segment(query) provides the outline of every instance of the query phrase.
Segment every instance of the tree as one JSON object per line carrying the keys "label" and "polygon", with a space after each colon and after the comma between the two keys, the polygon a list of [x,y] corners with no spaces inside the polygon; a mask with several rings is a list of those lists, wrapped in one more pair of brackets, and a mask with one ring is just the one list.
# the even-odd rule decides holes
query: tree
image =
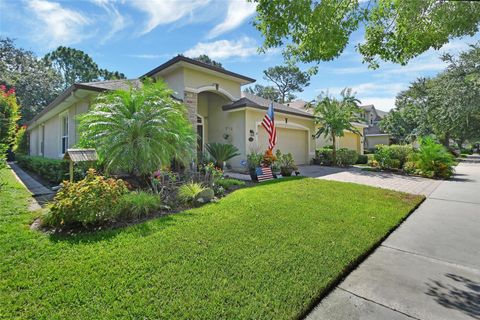
{"label": "tree", "polygon": [[103,80],[125,79],[126,78],[124,74],[117,71],[112,72],[105,69],[100,69],[90,56],[83,51],[72,48],[60,46],[55,50],[45,55],[43,59],[46,63],[57,71],[62,76],[63,82],[63,88],[67,88],[75,83],[82,82],[89,82]]}
{"label": "tree", "polygon": [[25,123],[30,120],[54,99],[61,92],[61,78],[59,74],[42,60],[40,60],[30,51],[15,47],[14,40],[7,38],[0,38],[0,83],[8,87],[16,87],[16,96],[21,107],[21,122]]}
{"label": "tree", "polygon": [[246,87],[245,92],[256,95],[265,99],[271,100],[272,101],[279,102],[280,100],[280,94],[276,88],[272,86],[265,86],[258,84],[256,84],[252,87]]}
{"label": "tree", "polygon": [[100,94],[89,112],[80,117],[80,128],[82,144],[95,147],[106,166],[107,172],[112,171],[128,172],[138,179],[143,182],[152,172],[170,164],[173,158],[182,161],[188,161],[191,157],[191,152],[195,149],[196,136],[188,119],[186,107],[181,103],[172,97],[173,91],[162,81],[154,82],[146,80],[141,88],[131,87],[129,91],[118,90]]}
{"label": "tree", "polygon": [[455,140],[460,149],[465,141],[478,139],[480,135],[480,86],[478,82],[480,78],[480,49],[479,44],[473,46],[467,51],[460,54],[457,59],[449,55],[442,56],[443,60],[449,62],[448,68],[434,77],[427,79],[418,79],[406,90],[397,95],[395,110],[383,119],[380,125],[385,131],[392,134],[401,141],[408,142],[425,135],[433,134],[448,147],[451,139]]}
{"label": "tree", "polygon": [[279,103],[284,103],[293,100],[295,97],[294,92],[302,92],[304,87],[306,87],[309,85],[310,77],[316,72],[316,68],[313,68],[307,71],[303,72],[296,66],[288,62],[285,66],[279,66],[271,67],[264,71],[264,78],[269,81],[273,82],[277,88],[279,95]]}
{"label": "tree", "polygon": [[192,59],[211,65],[215,67],[222,68],[223,70],[223,67],[221,63],[214,60],[209,57],[208,55],[203,54],[195,58]]}
{"label": "tree", "polygon": [[19,109],[16,99],[15,91],[12,87],[8,90],[4,85],[0,85],[0,145],[4,145],[8,147],[11,147],[15,141],[17,122],[20,118]]}
{"label": "tree", "polygon": [[474,1],[441,1],[435,0],[413,1],[384,0],[370,1],[362,5],[359,0],[349,1],[327,0],[249,0],[257,3],[257,14],[254,25],[264,36],[262,51],[287,44],[284,50],[284,56],[304,62],[312,62],[329,61],[339,56],[348,44],[352,33],[362,27],[365,31],[365,41],[357,46],[365,61],[373,67],[378,66],[378,59],[403,64],[431,48],[438,49],[452,38],[475,34],[478,30],[480,19],[480,6]]}
{"label": "tree", "polygon": [[361,112],[359,105],[360,101],[353,96],[350,89],[344,89],[341,93],[342,98],[341,100],[328,96],[319,96],[316,102],[309,106],[313,111],[316,124],[321,125],[316,133],[317,138],[323,135],[325,138],[330,137],[332,141],[332,155],[333,165],[336,165],[336,138],[344,136],[344,131],[349,131],[354,133],[361,134],[357,128],[353,124],[353,122],[361,122],[365,120],[360,116]]}

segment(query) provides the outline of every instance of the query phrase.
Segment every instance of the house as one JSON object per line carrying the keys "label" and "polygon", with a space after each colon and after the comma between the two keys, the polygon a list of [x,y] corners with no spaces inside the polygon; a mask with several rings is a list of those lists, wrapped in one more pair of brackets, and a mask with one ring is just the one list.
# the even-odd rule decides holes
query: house
{"label": "house", "polygon": [[391,138],[389,134],[382,131],[379,126],[379,122],[389,113],[384,111],[377,109],[372,105],[359,106],[363,111],[363,116],[368,124],[368,128],[364,128],[364,149],[370,150],[374,150],[376,146],[380,144],[389,145]]}
{"label": "house", "polygon": [[[196,128],[198,135],[197,151],[202,152],[206,143],[210,142],[231,143],[239,149],[240,155],[229,161],[233,168],[240,169],[248,153],[253,150],[265,150],[267,146],[267,133],[260,124],[271,101],[241,91],[242,86],[255,82],[252,78],[182,56],[177,56],[140,77],[151,77],[155,79],[162,79],[174,90],[176,98],[182,100],[187,107],[189,119]],[[131,80],[116,80],[74,84],[66,90],[30,122],[27,129],[30,141],[30,154],[50,158],[61,158],[67,149],[75,145],[79,140],[77,116],[88,111],[89,107],[99,93],[109,90],[122,89],[142,85],[138,79]],[[297,164],[308,164],[315,154],[315,150],[319,145],[319,140],[314,138],[315,126],[312,114],[303,110],[274,102],[278,141],[276,148],[284,152],[291,152]],[[363,153],[363,146],[360,135],[353,135],[341,140],[341,145]]]}

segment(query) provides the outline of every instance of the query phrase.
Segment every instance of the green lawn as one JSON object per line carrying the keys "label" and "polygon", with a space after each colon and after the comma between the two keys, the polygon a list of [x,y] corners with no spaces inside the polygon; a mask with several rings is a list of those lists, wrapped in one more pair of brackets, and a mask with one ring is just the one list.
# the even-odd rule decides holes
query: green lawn
{"label": "green lawn", "polygon": [[352,184],[306,179],[291,179],[238,190],[215,204],[154,220],[124,229],[60,238],[29,230],[29,224],[35,215],[26,211],[27,194],[18,184],[7,169],[0,172],[0,181],[8,181],[8,189],[0,192],[0,318],[73,319],[103,319],[124,318],[147,319],[218,319],[222,318],[279,319],[291,319],[303,314],[314,300],[356,260],[391,230],[421,201],[421,197]]}

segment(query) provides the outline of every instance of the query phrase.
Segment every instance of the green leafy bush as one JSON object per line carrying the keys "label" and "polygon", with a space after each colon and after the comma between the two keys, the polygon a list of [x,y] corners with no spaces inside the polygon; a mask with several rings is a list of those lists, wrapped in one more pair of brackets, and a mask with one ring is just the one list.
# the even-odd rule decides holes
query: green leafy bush
{"label": "green leafy bush", "polygon": [[219,168],[223,169],[224,162],[225,162],[236,156],[240,155],[238,148],[231,144],[213,143],[209,143],[204,146],[208,152],[215,161],[215,165]]}
{"label": "green leafy bush", "polygon": [[[58,184],[65,180],[69,180],[69,165],[68,161],[57,159],[51,159],[38,156],[29,156],[21,154],[15,155],[19,166],[38,175],[50,184]],[[84,178],[89,167],[92,166],[97,169],[97,165],[92,163],[81,163],[74,166],[74,180],[77,181]]]}
{"label": "green leafy bush", "polygon": [[453,155],[442,145],[434,141],[431,137],[420,139],[420,147],[417,152],[412,158],[415,163],[419,173],[424,176],[435,178],[448,178],[452,176],[454,172],[453,164],[455,164]]}
{"label": "green leafy bush", "polygon": [[6,157],[6,153],[8,148],[7,145],[3,144],[0,144],[0,169],[2,169],[6,167],[7,163]]}
{"label": "green leafy bush", "polygon": [[131,192],[123,194],[119,199],[118,204],[118,210],[119,214],[122,218],[131,219],[137,219],[148,215],[153,212],[160,209],[161,205],[161,200],[159,195],[148,192],[140,191],[135,192]]}
{"label": "green leafy bush", "polygon": [[68,162],[63,160],[57,159],[50,159],[42,157],[36,156],[17,155],[16,159],[19,166],[25,169],[33,172],[37,174],[42,178],[48,182],[53,184],[57,184],[64,180],[68,179],[69,166]]}
{"label": "green leafy bush", "polygon": [[188,182],[190,183],[183,184],[178,190],[178,195],[177,193],[178,199],[182,202],[191,202],[195,200],[195,198],[199,193],[205,189],[201,184],[193,182]]}
{"label": "green leafy bush", "polygon": [[402,168],[405,163],[408,159],[414,152],[412,146],[408,145],[377,145],[377,148],[375,152],[374,158],[378,163],[379,167],[383,169],[398,169]]}
{"label": "green leafy bush", "polygon": [[219,186],[223,187],[223,188],[228,190],[236,186],[244,186],[245,184],[245,182],[237,179],[229,178],[224,178],[216,181],[216,184]]}
{"label": "green leafy bush", "polygon": [[280,173],[281,171],[282,176],[291,176],[292,172],[298,169],[298,168],[295,164],[295,162],[292,154],[290,153],[283,153],[279,150],[276,151],[277,162],[280,168]]}
{"label": "green leafy bush", "polygon": [[70,226],[83,225],[81,226],[98,225],[110,220],[114,220],[118,215],[118,203],[120,198],[129,191],[122,180],[110,179],[97,175],[95,169],[90,169],[84,179],[78,182],[72,183],[65,181],[63,186],[56,195],[48,213],[43,217],[42,221],[44,225],[56,227]]}
{"label": "green leafy bush", "polygon": [[368,156],[366,155],[360,155],[359,153],[358,158],[356,164],[367,164],[369,160]]}
{"label": "green leafy bush", "polygon": [[[352,165],[356,163],[358,158],[358,154],[356,151],[345,148],[341,148],[336,151],[337,165],[340,166],[347,166]],[[324,147],[316,150],[316,158],[317,158],[316,162],[330,167],[333,163],[333,151],[331,147]]]}

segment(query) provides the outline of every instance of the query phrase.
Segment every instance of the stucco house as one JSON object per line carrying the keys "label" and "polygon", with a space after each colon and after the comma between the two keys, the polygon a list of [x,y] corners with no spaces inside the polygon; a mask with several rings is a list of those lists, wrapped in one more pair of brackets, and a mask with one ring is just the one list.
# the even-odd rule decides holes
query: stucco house
{"label": "stucco house", "polygon": [[[241,163],[251,150],[265,150],[267,145],[267,133],[260,124],[271,101],[242,92],[242,86],[255,82],[252,78],[182,56],[177,56],[140,77],[151,77],[155,79],[163,79],[175,92],[175,97],[183,101],[188,108],[188,115],[198,134],[198,151],[203,151],[205,144],[210,142],[231,143],[240,150],[240,155],[229,161],[233,168],[242,169]],[[132,80],[116,80],[74,84],[61,94],[29,123],[28,128],[30,147],[30,155],[43,156],[49,158],[61,158],[67,149],[75,145],[79,140],[77,116],[88,111],[89,107],[98,94],[107,90],[124,89],[141,85],[138,79]],[[327,142],[314,139],[315,125],[313,117],[309,112],[282,104],[274,103],[278,139],[277,148],[284,152],[291,152],[297,164],[308,164],[315,154],[315,149]],[[339,142],[341,146],[347,147],[363,154],[363,142],[361,136],[352,134],[346,136]]]}
{"label": "stucco house", "polygon": [[363,116],[365,120],[368,125],[368,127],[364,129],[364,149],[369,150],[375,150],[376,145],[382,144],[389,145],[390,143],[391,136],[380,129],[379,122],[389,113],[384,111],[376,109],[373,105],[365,105],[360,107],[363,111]]}

